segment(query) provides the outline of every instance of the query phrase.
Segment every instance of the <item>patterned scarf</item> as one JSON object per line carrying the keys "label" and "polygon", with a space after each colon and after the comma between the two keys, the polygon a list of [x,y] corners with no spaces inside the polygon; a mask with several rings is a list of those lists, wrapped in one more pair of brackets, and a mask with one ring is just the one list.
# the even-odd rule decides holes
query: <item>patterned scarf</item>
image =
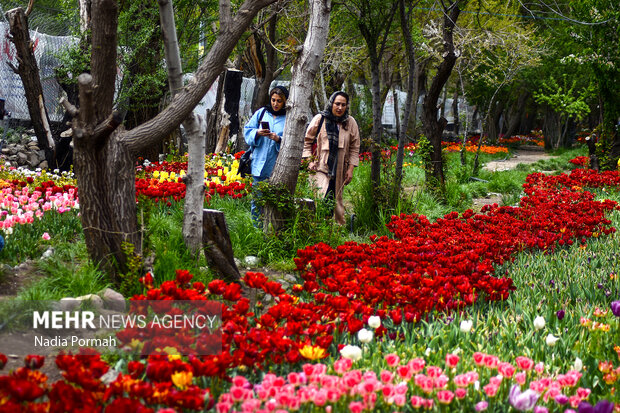
{"label": "patterned scarf", "polygon": [[336,97],[340,95],[345,95],[341,92],[334,92],[331,96],[326,106],[325,110],[321,112],[325,119],[325,125],[329,143],[328,170],[328,176],[330,180],[335,178],[337,169],[339,132],[339,126],[342,126],[346,130],[348,116],[348,108],[342,116],[338,117],[333,114],[331,110]]}

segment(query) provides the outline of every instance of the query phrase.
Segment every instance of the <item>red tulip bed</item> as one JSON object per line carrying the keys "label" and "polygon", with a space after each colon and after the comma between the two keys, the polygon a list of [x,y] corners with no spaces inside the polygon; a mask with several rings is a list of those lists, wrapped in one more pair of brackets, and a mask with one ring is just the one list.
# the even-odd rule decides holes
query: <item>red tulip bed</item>
{"label": "red tulip bed", "polygon": [[167,281],[155,288],[149,274],[142,279],[148,291],[132,300],[222,300],[222,322],[223,352],[219,355],[184,358],[164,355],[129,361],[125,373],[103,380],[110,367],[97,354],[56,357],[56,364],[63,372],[63,379],[52,384],[37,370],[44,361],[34,356],[27,358],[26,366],[0,378],[0,412],[27,411],[69,411],[78,407],[85,411],[101,411],[128,412],[155,411],[144,406],[161,406],[176,409],[201,410],[214,403],[203,378],[214,377],[226,378],[239,369],[265,369],[277,364],[294,363],[324,357],[341,345],[339,336],[358,332],[374,314],[385,320],[375,332],[377,336],[398,340],[399,324],[417,322],[436,312],[452,312],[481,300],[494,301],[505,300],[515,288],[510,278],[495,275],[494,266],[512,260],[520,250],[540,249],[551,253],[560,246],[615,232],[606,215],[619,206],[613,201],[595,201],[594,196],[583,187],[620,186],[620,178],[616,172],[598,174],[594,171],[579,169],[568,175],[550,176],[531,173],[523,187],[525,194],[519,207],[486,206],[482,212],[451,213],[433,223],[421,215],[394,216],[388,226],[395,238],[373,236],[370,243],[349,242],[334,248],[324,244],[316,244],[299,251],[295,262],[304,284],[294,285],[290,293],[261,273],[247,272],[242,280],[247,287],[259,289],[274,298],[274,303],[260,314],[253,311],[239,284],[215,280],[206,285],[191,281],[192,274],[179,270],[175,281]]}
{"label": "red tulip bed", "polygon": [[[187,169],[187,162],[165,162],[153,163],[137,167],[136,188],[136,197],[145,196],[158,202],[179,201],[185,197],[186,186],[182,179]],[[237,173],[237,163],[241,153],[236,154],[234,162],[228,162],[215,155],[216,160],[207,163],[205,171],[205,196],[207,200],[216,194],[222,197],[229,196],[234,199],[246,196],[248,187]]]}

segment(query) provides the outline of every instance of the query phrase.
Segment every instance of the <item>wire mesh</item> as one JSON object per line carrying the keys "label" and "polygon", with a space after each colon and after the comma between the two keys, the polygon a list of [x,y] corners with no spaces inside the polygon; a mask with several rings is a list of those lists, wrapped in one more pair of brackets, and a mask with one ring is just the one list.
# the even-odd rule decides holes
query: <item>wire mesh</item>
{"label": "wire mesh", "polygon": [[[55,77],[54,68],[59,65],[58,53],[77,41],[74,37],[67,36],[52,36],[31,30],[30,35],[33,45],[35,57],[39,70],[45,104],[51,121],[61,121],[63,116],[63,110],[59,104],[62,91]],[[14,73],[9,63],[16,67],[18,66],[15,47],[9,39],[9,24],[5,21],[0,21],[0,97],[6,99],[6,108],[14,119],[30,120],[23,84],[18,74]]]}

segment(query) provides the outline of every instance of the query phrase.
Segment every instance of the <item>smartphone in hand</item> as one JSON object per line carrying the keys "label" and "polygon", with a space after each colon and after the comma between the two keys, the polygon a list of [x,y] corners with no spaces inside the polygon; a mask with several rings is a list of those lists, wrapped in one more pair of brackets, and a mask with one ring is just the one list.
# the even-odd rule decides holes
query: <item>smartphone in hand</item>
{"label": "smartphone in hand", "polygon": [[268,121],[262,121],[260,122],[261,128],[262,129],[264,129],[269,131],[270,130],[270,126]]}

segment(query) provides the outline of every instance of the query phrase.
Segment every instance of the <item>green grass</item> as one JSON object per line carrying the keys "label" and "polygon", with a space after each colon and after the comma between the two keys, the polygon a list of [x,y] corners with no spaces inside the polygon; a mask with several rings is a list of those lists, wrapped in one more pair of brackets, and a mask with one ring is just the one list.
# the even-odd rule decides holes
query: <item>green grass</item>
{"label": "green grass", "polygon": [[36,265],[39,271],[46,275],[42,279],[18,293],[18,299],[29,300],[54,300],[66,297],[76,297],[92,293],[97,293],[109,286],[105,276],[89,261],[84,242],[59,244],[49,258],[36,261]]}

